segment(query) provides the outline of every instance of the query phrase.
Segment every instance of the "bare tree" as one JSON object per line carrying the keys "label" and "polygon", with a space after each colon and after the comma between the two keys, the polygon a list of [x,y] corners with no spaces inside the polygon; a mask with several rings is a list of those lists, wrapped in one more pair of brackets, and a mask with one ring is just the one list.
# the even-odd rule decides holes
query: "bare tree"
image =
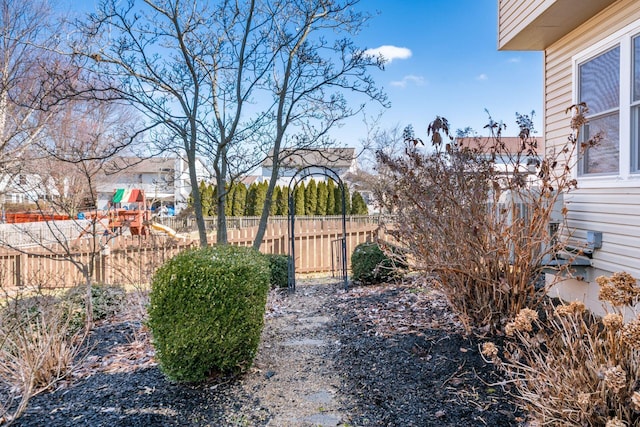
{"label": "bare tree", "polygon": [[70,78],[74,75],[74,70],[64,58],[55,52],[59,37],[59,28],[55,25],[46,1],[25,1],[0,0],[0,177],[10,177],[19,169],[20,161],[29,149],[42,135],[43,130],[55,113],[55,108],[66,96]]}
{"label": "bare tree", "polygon": [[[147,119],[142,128],[166,133],[165,142],[176,143],[184,150],[188,165],[201,247],[208,245],[197,181],[196,161],[203,138],[202,125],[210,114],[205,103],[207,94],[203,93],[206,76],[199,59],[202,55],[200,37],[210,25],[212,13],[207,5],[200,6],[197,2],[163,1],[146,1],[141,3],[133,1],[106,0],[99,3],[97,11],[89,15],[85,22],[76,23],[81,38],[74,41],[73,50],[76,55],[84,60],[83,66],[100,79],[104,87],[122,99],[128,101]],[[162,149],[176,149],[170,145]],[[93,95],[100,95],[94,90]]]}
{"label": "bare tree", "polygon": [[[278,24],[271,38],[274,49],[273,69],[268,84],[274,98],[273,112],[274,122],[270,130],[272,171],[260,223],[253,246],[259,248],[265,232],[274,190],[279,173],[283,153],[291,153],[292,149],[314,147],[327,143],[329,130],[339,125],[342,120],[357,114],[364,108],[364,103],[354,107],[348,103],[345,93],[359,94],[369,101],[374,100],[386,106],[386,96],[374,83],[368,72],[369,67],[382,67],[384,59],[369,56],[356,46],[350,38],[358,32],[369,16],[353,11],[359,0],[325,0],[319,1],[290,1],[274,2],[269,10]],[[328,40],[329,32],[340,35],[336,40]]]}
{"label": "bare tree", "polygon": [[[85,66],[102,77],[103,82],[111,82],[120,96],[135,105],[148,118],[148,128],[166,128],[168,141],[179,141],[189,164],[192,192],[201,245],[207,244],[195,166],[196,156],[201,155],[210,159],[217,181],[217,242],[226,244],[226,194],[229,180],[258,164],[271,149],[274,159],[274,174],[265,211],[269,210],[282,150],[292,146],[315,146],[327,139],[328,130],[345,118],[355,114],[360,108],[350,108],[344,96],[345,91],[356,92],[384,103],[384,96],[375,86],[366,72],[369,66],[381,66],[381,59],[367,56],[347,38],[329,42],[324,37],[330,33],[355,34],[366,17],[353,11],[357,0],[325,1],[278,1],[256,0],[241,2],[222,0],[202,3],[194,0],[147,0],[143,2],[104,0],[79,28],[83,38],[75,44],[75,52],[86,60]],[[262,220],[261,235],[266,224],[266,216]]]}
{"label": "bare tree", "polygon": [[103,162],[124,151],[130,151],[135,144],[137,135],[135,127],[137,116],[131,107],[113,102],[93,101],[70,102],[58,111],[54,120],[46,126],[43,132],[44,136],[35,146],[30,156],[29,169],[40,176],[42,180],[48,182],[48,191],[55,200],[57,209],[72,215],[84,209],[94,209],[96,205],[95,188],[88,187],[87,174],[94,180],[98,170],[102,168]]}
{"label": "bare tree", "polygon": [[[17,183],[18,190],[29,197],[36,213],[47,220],[38,223],[16,224],[11,227],[20,234],[20,241],[13,241],[10,237],[0,239],[0,244],[25,254],[48,257],[73,264],[81,274],[87,289],[86,302],[86,316],[87,328],[92,325],[92,288],[96,261],[109,240],[107,220],[95,212],[79,219],[77,214],[84,207],[95,204],[97,197],[96,180],[106,161],[125,147],[121,141],[135,141],[132,123],[136,117],[123,106],[106,102],[74,100],[65,103],[63,108],[58,109],[54,117],[41,131],[41,137],[33,143],[29,152],[21,161],[21,173],[29,178]],[[79,243],[83,243],[82,251],[76,247]]]}

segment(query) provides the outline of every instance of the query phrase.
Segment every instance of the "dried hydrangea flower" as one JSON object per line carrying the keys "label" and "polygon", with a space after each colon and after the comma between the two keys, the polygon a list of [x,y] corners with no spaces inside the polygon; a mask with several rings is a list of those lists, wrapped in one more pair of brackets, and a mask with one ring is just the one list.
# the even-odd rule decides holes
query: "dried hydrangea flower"
{"label": "dried hydrangea flower", "polygon": [[515,322],[509,322],[505,327],[505,332],[507,336],[513,336],[514,332],[516,331],[516,327]]}
{"label": "dried hydrangea flower", "polygon": [[590,395],[591,394],[582,392],[577,395],[577,399],[576,400],[579,407],[584,411],[588,409],[592,406],[591,401]]}
{"label": "dried hydrangea flower", "polygon": [[608,420],[605,427],[627,427],[627,424],[623,421],[618,418],[613,418]]}
{"label": "dried hydrangea flower", "polygon": [[614,393],[618,393],[627,386],[627,378],[626,373],[618,364],[617,366],[608,368],[604,372],[604,381],[606,386]]}
{"label": "dried hydrangea flower", "polygon": [[481,352],[484,356],[489,358],[492,359],[496,358],[498,354],[498,349],[494,343],[492,342],[484,342],[482,346],[482,350]]}
{"label": "dried hydrangea flower", "polygon": [[630,322],[623,326],[622,331],[622,339],[625,343],[634,348],[640,349],[640,316],[634,320]]}
{"label": "dried hydrangea flower", "polygon": [[538,314],[536,311],[526,308],[520,311],[516,316],[514,321],[515,329],[519,331],[525,331],[529,332],[532,331],[532,322],[538,319]]}
{"label": "dried hydrangea flower", "polygon": [[574,301],[567,305],[561,305],[556,307],[555,310],[558,315],[563,316],[576,314],[580,314],[584,312],[586,308],[584,303],[579,301]]}
{"label": "dried hydrangea flower", "polygon": [[607,313],[602,319],[603,324],[607,328],[615,331],[620,329],[623,324],[623,316],[619,314],[615,313]]}
{"label": "dried hydrangea flower", "polygon": [[632,394],[631,399],[631,406],[634,411],[639,412],[640,412],[640,392],[636,391]]}
{"label": "dried hydrangea flower", "polygon": [[570,310],[575,314],[585,313],[586,308],[585,304],[581,301],[574,301],[569,304]]}
{"label": "dried hydrangea flower", "polygon": [[615,273],[609,278],[602,276],[598,277],[596,281],[600,287],[599,298],[601,300],[610,302],[614,306],[623,306],[632,305],[637,301],[640,296],[640,287],[638,287],[636,279],[626,272],[618,272],[620,273]]}

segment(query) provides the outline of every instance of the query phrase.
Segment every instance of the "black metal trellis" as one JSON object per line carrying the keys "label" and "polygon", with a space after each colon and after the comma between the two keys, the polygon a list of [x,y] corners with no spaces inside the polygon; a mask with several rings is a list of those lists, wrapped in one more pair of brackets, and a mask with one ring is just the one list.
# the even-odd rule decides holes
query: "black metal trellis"
{"label": "black metal trellis", "polygon": [[341,265],[342,277],[345,290],[348,289],[348,278],[346,256],[346,193],[344,183],[336,172],[325,166],[311,165],[297,171],[292,178],[289,184],[288,202],[289,210],[288,216],[290,245],[289,249],[288,276],[288,287],[290,291],[295,291],[296,284],[295,271],[295,191],[299,183],[309,176],[316,175],[322,175],[335,181],[340,189],[342,196],[342,222]]}

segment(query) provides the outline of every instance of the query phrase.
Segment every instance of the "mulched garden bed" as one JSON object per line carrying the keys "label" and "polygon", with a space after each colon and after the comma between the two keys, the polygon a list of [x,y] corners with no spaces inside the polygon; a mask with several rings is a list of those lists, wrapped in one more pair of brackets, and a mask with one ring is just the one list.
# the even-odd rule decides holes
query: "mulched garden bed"
{"label": "mulched garden bed", "polygon": [[[486,363],[479,354],[479,342],[465,335],[439,294],[423,283],[413,282],[391,286],[357,287],[347,292],[340,291],[339,284],[319,285],[332,287],[336,296],[326,308],[333,320],[326,328],[341,344],[329,347],[323,356],[332,360],[342,379],[339,399],[348,417],[342,425],[359,426],[524,426],[524,415],[516,410],[508,385],[500,386],[502,379],[491,364]],[[119,320],[106,323],[94,330],[88,342],[92,349],[78,378],[62,385],[58,390],[34,396],[26,413],[12,424],[18,426],[170,426],[174,425],[213,426],[273,426],[268,402],[261,402],[243,382],[243,377],[217,378],[201,385],[177,385],[166,380],[154,362],[152,350],[140,322]],[[264,381],[269,381],[269,375],[263,375]],[[254,384],[253,391],[262,386]]]}
{"label": "mulched garden bed", "polygon": [[516,409],[508,385],[501,386],[503,379],[492,365],[485,362],[479,353],[478,341],[464,336],[462,328],[448,309],[441,295],[425,285],[360,288],[344,295],[335,307],[336,327],[343,344],[339,353],[335,355],[344,374],[344,391],[354,399],[353,420],[354,425],[371,426],[515,426],[524,422],[523,414]]}

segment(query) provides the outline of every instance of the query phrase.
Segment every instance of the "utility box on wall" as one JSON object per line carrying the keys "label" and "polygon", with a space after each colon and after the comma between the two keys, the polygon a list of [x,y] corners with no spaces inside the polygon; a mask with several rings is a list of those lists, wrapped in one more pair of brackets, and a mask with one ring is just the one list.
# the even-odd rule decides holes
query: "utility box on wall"
{"label": "utility box on wall", "polygon": [[602,232],[596,231],[587,231],[587,245],[592,249],[600,249],[602,246]]}

